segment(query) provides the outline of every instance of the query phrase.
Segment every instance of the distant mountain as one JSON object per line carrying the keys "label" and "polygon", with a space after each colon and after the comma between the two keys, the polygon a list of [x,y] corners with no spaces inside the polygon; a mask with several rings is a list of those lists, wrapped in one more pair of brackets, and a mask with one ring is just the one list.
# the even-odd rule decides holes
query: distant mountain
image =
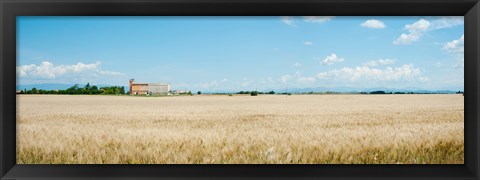
{"label": "distant mountain", "polygon": [[[347,93],[352,92],[352,93],[367,92],[377,91],[394,92],[404,92],[425,93],[455,93],[459,90],[454,89],[454,90],[449,89],[435,90],[425,90],[421,88],[410,87],[406,88],[390,88],[382,87],[366,88],[344,87],[318,87],[316,88],[294,88],[288,89],[288,92],[291,93],[313,92],[328,92],[326,91],[335,92]],[[272,90],[279,93],[285,92],[285,89],[275,89],[277,90]],[[458,89],[463,92],[463,87],[462,89]]]}

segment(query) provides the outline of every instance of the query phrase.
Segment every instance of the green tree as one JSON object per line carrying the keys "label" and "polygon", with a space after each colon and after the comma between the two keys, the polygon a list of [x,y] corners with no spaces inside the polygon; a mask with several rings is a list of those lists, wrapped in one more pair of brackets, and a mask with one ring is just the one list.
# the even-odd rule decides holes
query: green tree
{"label": "green tree", "polygon": [[100,93],[97,86],[93,85],[91,88],[92,94],[99,94]]}
{"label": "green tree", "polygon": [[371,92],[369,93],[371,94],[387,94],[383,91],[373,91]]}

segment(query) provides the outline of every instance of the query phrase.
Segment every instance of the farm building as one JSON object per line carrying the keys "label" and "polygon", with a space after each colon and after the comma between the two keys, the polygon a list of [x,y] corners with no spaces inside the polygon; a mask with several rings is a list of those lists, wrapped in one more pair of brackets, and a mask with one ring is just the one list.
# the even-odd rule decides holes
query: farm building
{"label": "farm building", "polygon": [[133,95],[169,95],[170,91],[170,84],[166,83],[135,83],[133,78],[129,80],[130,94]]}

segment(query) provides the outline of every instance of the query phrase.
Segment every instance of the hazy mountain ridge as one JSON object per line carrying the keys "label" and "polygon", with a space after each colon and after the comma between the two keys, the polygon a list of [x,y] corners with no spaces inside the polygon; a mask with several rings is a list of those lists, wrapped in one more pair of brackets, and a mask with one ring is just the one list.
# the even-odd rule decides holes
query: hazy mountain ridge
{"label": "hazy mountain ridge", "polygon": [[[382,87],[368,88],[364,88],[342,87],[337,87],[323,88],[319,87],[317,88],[293,88],[288,90],[288,92],[292,93],[311,92],[328,92],[326,91],[335,92],[340,92],[345,93],[350,92],[354,92],[358,93],[363,92],[382,91],[389,92],[405,92],[424,93],[454,93],[458,91],[463,91],[463,89],[459,90],[445,89],[437,89],[427,90],[420,88],[411,87],[407,88],[388,88]],[[285,89],[281,90],[278,91],[280,92],[285,92]]]}

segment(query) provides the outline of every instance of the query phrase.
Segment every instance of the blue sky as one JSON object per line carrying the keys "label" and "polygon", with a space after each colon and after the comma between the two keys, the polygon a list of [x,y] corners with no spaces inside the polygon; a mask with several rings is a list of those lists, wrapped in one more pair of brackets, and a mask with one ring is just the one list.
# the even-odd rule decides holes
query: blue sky
{"label": "blue sky", "polygon": [[32,17],[17,17],[17,85],[40,84],[46,83],[83,84],[89,82],[93,84],[128,85],[128,79],[133,78],[139,82],[163,82],[170,83],[173,89],[183,89],[195,91],[219,91],[264,90],[290,88],[338,87],[367,88],[377,87],[398,88],[410,88],[434,90],[463,90],[464,81],[463,56],[463,38],[464,30],[463,17],[342,17],[316,16],[274,17]]}

